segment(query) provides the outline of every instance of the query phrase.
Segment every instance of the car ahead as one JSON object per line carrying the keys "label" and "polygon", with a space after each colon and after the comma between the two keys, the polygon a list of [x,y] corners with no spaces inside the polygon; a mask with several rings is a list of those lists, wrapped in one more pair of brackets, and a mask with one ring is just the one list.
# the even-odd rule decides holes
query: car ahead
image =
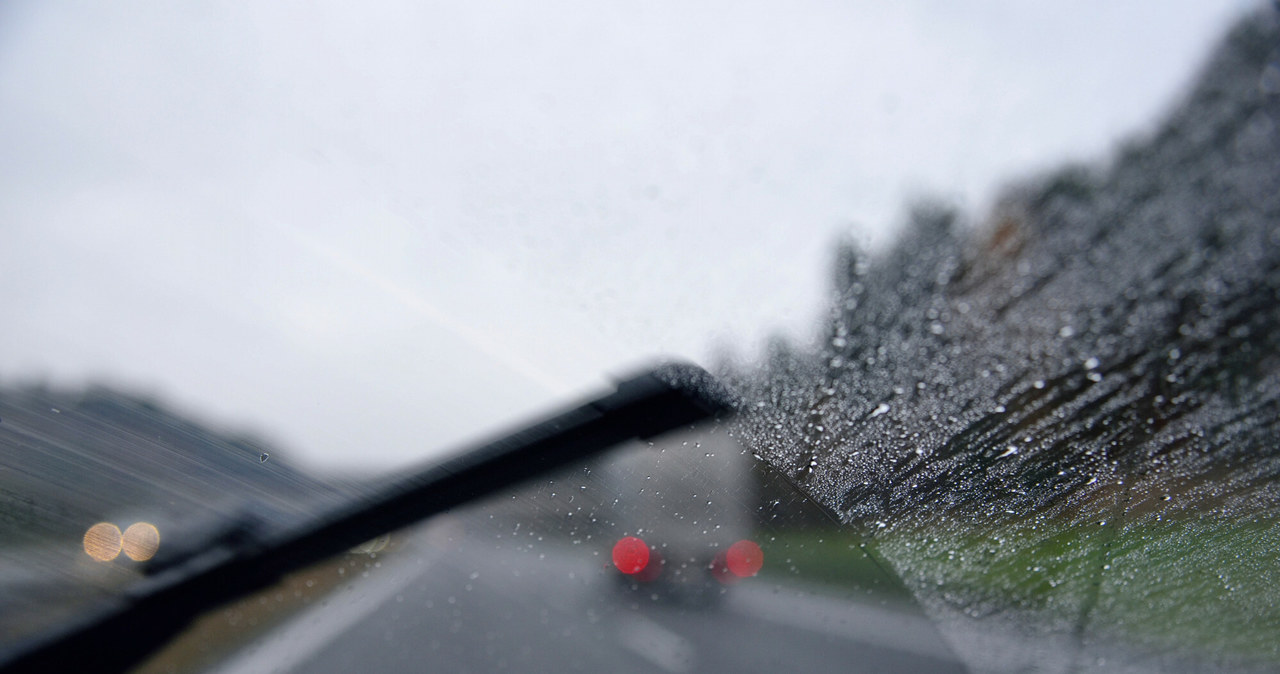
{"label": "car ahead", "polygon": [[756,487],[749,452],[725,433],[704,431],[668,436],[658,442],[623,449],[600,468],[601,493],[618,495],[604,519],[609,523],[603,541],[613,541],[610,554],[619,588],[631,592],[660,592],[691,603],[706,605],[714,603],[730,585],[757,574],[763,559],[758,544],[751,540],[753,532],[750,509],[742,506],[755,500]]}

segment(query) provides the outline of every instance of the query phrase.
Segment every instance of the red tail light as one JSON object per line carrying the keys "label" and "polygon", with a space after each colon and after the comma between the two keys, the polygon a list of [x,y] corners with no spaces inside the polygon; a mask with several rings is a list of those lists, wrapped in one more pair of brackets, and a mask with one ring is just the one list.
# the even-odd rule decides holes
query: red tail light
{"label": "red tail light", "polygon": [[763,553],[760,547],[755,542],[748,540],[741,540],[730,546],[726,553],[726,565],[731,573],[741,578],[755,576],[763,566]]}
{"label": "red tail light", "polygon": [[741,579],[756,575],[763,566],[763,552],[757,544],[749,540],[742,540],[730,545],[728,549],[717,554],[711,565],[712,575],[723,584],[729,585],[737,582]]}
{"label": "red tail light", "polygon": [[613,547],[612,558],[614,565],[623,573],[629,575],[639,574],[649,565],[651,557],[649,548],[642,539],[632,536],[621,538]]}

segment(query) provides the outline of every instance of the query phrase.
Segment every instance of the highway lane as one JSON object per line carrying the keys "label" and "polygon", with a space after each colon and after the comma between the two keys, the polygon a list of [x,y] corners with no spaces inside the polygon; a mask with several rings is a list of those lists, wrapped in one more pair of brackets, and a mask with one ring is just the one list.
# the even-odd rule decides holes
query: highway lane
{"label": "highway lane", "polygon": [[217,674],[273,672],[327,673],[452,671],[767,672],[842,671],[963,671],[930,623],[914,611],[829,596],[756,578],[732,587],[721,603],[708,609],[686,606],[647,592],[623,592],[614,581],[605,553],[594,546],[462,534],[445,520],[416,535],[379,568],[263,638],[217,669]]}

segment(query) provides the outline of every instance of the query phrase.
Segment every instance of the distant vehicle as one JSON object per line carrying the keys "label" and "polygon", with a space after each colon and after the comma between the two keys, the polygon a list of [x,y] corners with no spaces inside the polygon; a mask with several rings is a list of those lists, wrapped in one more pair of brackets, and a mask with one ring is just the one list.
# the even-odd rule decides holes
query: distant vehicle
{"label": "distant vehicle", "polygon": [[616,497],[607,503],[609,518],[605,540],[611,542],[610,556],[618,585],[625,590],[643,591],[694,605],[712,605],[723,593],[724,588],[760,571],[763,556],[758,545],[750,540],[753,485],[750,454],[722,429],[715,428],[702,432],[675,434],[650,443],[632,443],[614,455],[601,470],[601,484]]}
{"label": "distant vehicle", "polygon": [[574,555],[600,558],[610,580],[620,591],[642,593],[647,597],[694,606],[714,605],[728,587],[761,571],[763,553],[752,537],[759,491],[750,453],[721,426],[712,424],[654,438],[624,443],[603,456],[511,492],[511,499],[484,507],[481,519],[503,521],[502,527],[519,540],[558,541],[569,546]]}

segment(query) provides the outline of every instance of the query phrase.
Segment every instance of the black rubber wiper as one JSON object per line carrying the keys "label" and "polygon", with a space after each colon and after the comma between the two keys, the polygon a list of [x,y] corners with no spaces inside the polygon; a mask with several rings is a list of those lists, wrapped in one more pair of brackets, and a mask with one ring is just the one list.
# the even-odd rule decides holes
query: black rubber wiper
{"label": "black rubber wiper", "polygon": [[246,523],[204,545],[158,561],[144,578],[108,606],[58,630],[21,643],[0,655],[0,672],[117,672],[139,663],[208,610],[274,584],[286,574],[345,551],[368,540],[590,456],[630,439],[653,437],[712,417],[726,416],[733,410],[729,395],[709,374],[695,366],[672,363],[619,383],[615,392],[586,402],[492,442],[482,444],[405,477],[390,479],[382,487],[298,526],[279,529]]}

